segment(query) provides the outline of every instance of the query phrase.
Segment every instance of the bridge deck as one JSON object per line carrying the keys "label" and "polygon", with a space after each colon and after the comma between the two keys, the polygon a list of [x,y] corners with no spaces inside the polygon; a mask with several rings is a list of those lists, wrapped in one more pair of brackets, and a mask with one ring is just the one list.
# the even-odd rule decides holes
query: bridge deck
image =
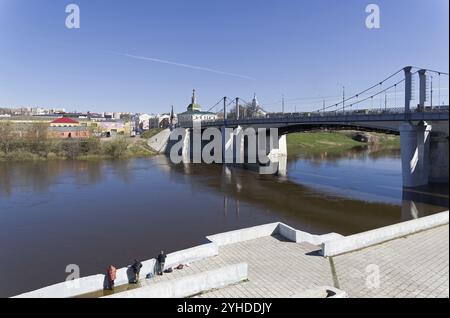
{"label": "bridge deck", "polygon": [[[223,126],[226,122],[226,126],[232,127],[240,125],[248,125],[303,124],[345,123],[380,122],[431,121],[449,121],[449,110],[447,106],[443,106],[432,110],[404,112],[404,110],[396,108],[394,109],[370,110],[363,112],[359,111],[316,113],[301,113],[278,115],[269,115],[265,117],[240,119],[241,120],[230,120],[202,121],[202,127],[214,127]],[[193,123],[182,123],[180,127],[193,128]]]}

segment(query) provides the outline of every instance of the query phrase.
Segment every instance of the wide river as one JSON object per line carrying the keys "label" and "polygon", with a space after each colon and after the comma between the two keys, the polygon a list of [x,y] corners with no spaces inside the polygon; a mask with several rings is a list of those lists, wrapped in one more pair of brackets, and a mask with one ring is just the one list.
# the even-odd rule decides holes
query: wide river
{"label": "wide river", "polygon": [[165,156],[124,161],[59,161],[24,163],[0,163],[0,297],[7,297],[66,280],[66,265],[76,264],[80,267],[82,276],[103,273],[109,264],[124,267],[136,258],[142,260],[155,257],[162,248],[168,253],[204,243],[206,235],[278,221],[284,222],[298,229],[316,233],[336,232],[347,235],[447,210],[449,202],[448,185],[439,185],[413,190],[402,190],[400,157],[398,150],[355,149],[336,155],[322,153],[314,155],[290,157],[288,161],[288,177],[262,176],[253,171],[233,167],[228,169],[218,165],[171,165]]}

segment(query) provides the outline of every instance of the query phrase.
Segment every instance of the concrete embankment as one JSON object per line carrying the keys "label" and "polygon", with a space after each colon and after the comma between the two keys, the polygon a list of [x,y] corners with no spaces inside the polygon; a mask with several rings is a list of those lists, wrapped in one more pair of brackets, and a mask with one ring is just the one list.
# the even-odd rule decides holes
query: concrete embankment
{"label": "concrete embankment", "polygon": [[180,278],[146,286],[141,288],[132,290],[117,294],[110,295],[104,298],[183,298],[192,296],[200,293],[206,291],[220,288],[237,283],[248,278],[248,267],[246,263],[241,263],[239,264],[231,265],[193,275],[187,276]]}
{"label": "concrete embankment", "polygon": [[[141,279],[144,284],[133,290],[120,289],[120,292],[110,296],[115,298],[126,297],[188,297],[202,292],[223,297],[240,297],[242,289],[234,287],[224,287],[240,282],[247,287],[241,297],[311,297],[315,295],[320,298],[328,288],[318,288],[328,285],[331,279],[328,258],[320,257],[320,251],[325,257],[337,256],[339,266],[340,259],[351,262],[342,268],[346,271],[354,264],[363,263],[368,254],[373,256],[372,263],[385,262],[371,251],[386,247],[393,256],[385,266],[398,270],[398,263],[409,257],[415,262],[421,250],[421,237],[426,237],[426,243],[437,239],[436,245],[446,246],[440,237],[448,230],[449,211],[431,216],[345,237],[336,233],[321,235],[315,235],[298,230],[279,222],[208,236],[210,243],[169,254],[166,263],[166,267],[173,267],[182,264],[190,263],[189,267],[164,276],[145,279],[146,274],[154,271],[155,259],[142,262]],[[58,284],[17,296],[23,298],[55,298],[74,297],[97,292],[103,288],[105,275],[96,275]],[[118,269],[116,286],[126,285],[129,281],[128,274],[129,268]],[[345,278],[349,281],[354,280],[354,273],[346,273],[337,275]],[[392,278],[401,286],[408,285],[411,281],[402,281],[396,277]],[[208,292],[213,289],[233,290],[232,293]],[[398,238],[414,236],[414,238],[404,243]],[[441,262],[448,263],[448,259],[431,265],[441,268]],[[413,281],[424,288],[428,286],[426,280],[422,283]],[[361,286],[361,282],[355,282],[347,286]],[[404,255],[410,249],[410,244],[416,251]],[[405,243],[408,249],[402,250]],[[402,255],[400,259],[396,259],[397,255]]]}
{"label": "concrete embankment", "polygon": [[[102,289],[105,285],[105,274],[99,274],[57,284],[34,291],[16,296],[20,298],[68,298],[96,292]],[[208,243],[199,246],[184,250],[175,252],[167,255],[166,264],[167,268],[182,264],[194,262],[206,258],[214,256],[218,254],[218,248],[216,244],[212,243]],[[116,286],[125,285],[130,282],[128,266],[117,270]],[[144,279],[148,273],[153,273],[156,260],[152,259],[142,262],[140,279]]]}
{"label": "concrete embankment", "polygon": [[449,223],[449,211],[441,213],[389,226],[362,233],[324,242],[322,245],[322,251],[324,256],[329,257],[361,249],[378,244],[391,240],[429,229]]}
{"label": "concrete embankment", "polygon": [[171,130],[169,129],[165,129],[149,139],[147,143],[150,148],[159,153],[163,153],[167,150],[166,149],[170,136]]}

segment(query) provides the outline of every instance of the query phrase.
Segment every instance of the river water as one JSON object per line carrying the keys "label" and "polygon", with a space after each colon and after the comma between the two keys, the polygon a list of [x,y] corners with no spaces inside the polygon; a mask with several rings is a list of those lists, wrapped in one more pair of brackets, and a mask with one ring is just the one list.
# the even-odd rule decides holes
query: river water
{"label": "river water", "polygon": [[67,278],[66,265],[78,264],[82,276],[103,273],[108,264],[124,267],[136,258],[144,260],[155,257],[162,248],[168,253],[204,243],[206,235],[278,221],[282,221],[298,229],[318,234],[332,232],[347,235],[435,213],[448,209],[448,185],[438,185],[412,190],[402,190],[400,154],[398,150],[369,149],[353,149],[337,154],[322,153],[289,157],[288,162],[288,175],[284,177],[260,175],[254,171],[233,167],[224,168],[218,165],[171,165],[165,156],[123,161],[61,161],[14,163],[0,163],[0,297],[7,297],[63,281]]}

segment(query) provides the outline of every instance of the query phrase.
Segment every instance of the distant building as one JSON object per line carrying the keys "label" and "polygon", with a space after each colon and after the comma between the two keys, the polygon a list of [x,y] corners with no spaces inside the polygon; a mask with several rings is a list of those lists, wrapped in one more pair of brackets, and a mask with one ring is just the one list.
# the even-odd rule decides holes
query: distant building
{"label": "distant building", "polygon": [[53,120],[50,124],[51,127],[79,127],[80,125],[81,124],[77,121],[71,118],[65,117],[61,117],[63,118],[60,118]]}
{"label": "distant building", "polygon": [[112,137],[120,135],[123,136],[131,136],[132,132],[132,126],[130,122],[116,121],[103,121],[96,123],[97,127],[100,131],[101,135],[105,137]]}
{"label": "distant building", "polygon": [[72,138],[77,139],[89,138],[91,134],[87,126],[81,124],[77,121],[71,118],[62,117],[64,118],[59,118],[52,121],[48,130],[49,135],[51,138],[68,139]]}
{"label": "distant building", "polygon": [[174,109],[173,104],[171,108],[170,119],[170,126],[173,127],[177,125],[178,123],[178,115],[174,113]]}
{"label": "distant building", "polygon": [[171,115],[169,114],[164,114],[160,116],[159,121],[159,128],[165,129],[170,127],[171,119]]}
{"label": "distant building", "polygon": [[49,111],[45,110],[46,109],[39,107],[35,107],[37,108],[31,108],[31,114],[34,115],[48,115],[49,113]]}
{"label": "distant building", "polygon": [[50,138],[67,139],[73,138],[74,139],[85,139],[90,137],[91,136],[91,132],[90,131],[87,127],[83,126],[75,126],[71,127],[49,127],[48,131]]}
{"label": "distant building", "polygon": [[140,131],[145,131],[150,129],[150,121],[154,116],[147,114],[140,114],[138,118],[138,126]]}
{"label": "distant building", "polygon": [[195,90],[193,90],[193,96],[192,94],[191,104],[188,105],[187,110],[188,111],[178,114],[178,122],[180,125],[192,123],[198,121],[205,121],[214,120],[218,119],[217,114],[209,112],[202,112],[200,104],[197,103],[196,98]]}
{"label": "distant building", "polygon": [[252,102],[248,105],[247,106],[245,110],[246,114],[245,113],[246,117],[252,117],[250,118],[259,117],[265,117],[267,114],[260,106],[255,92]]}
{"label": "distant building", "polygon": [[172,125],[176,124],[178,120],[177,116],[173,111],[173,106],[172,109],[171,113],[167,113],[160,115],[152,116],[149,121],[149,128],[151,129],[160,128],[164,129],[168,128]]}

